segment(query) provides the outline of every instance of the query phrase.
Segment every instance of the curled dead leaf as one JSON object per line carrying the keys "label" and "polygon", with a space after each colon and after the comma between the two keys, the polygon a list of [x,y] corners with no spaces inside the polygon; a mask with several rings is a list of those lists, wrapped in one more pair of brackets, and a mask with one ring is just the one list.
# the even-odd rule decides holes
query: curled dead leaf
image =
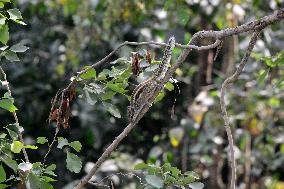
{"label": "curled dead leaf", "polygon": [[76,83],[74,82],[72,82],[70,86],[63,90],[59,90],[53,99],[51,103],[52,106],[49,115],[49,124],[52,122],[56,122],[57,127],[61,127],[59,126],[62,125],[64,129],[69,128],[69,119],[71,115],[71,105],[74,100],[76,96]]}
{"label": "curled dead leaf", "polygon": [[152,60],[151,56],[151,52],[149,48],[147,48],[146,59],[147,63],[150,64],[151,64],[151,60]]}
{"label": "curled dead leaf", "polygon": [[133,52],[132,55],[132,71],[133,75],[138,76],[140,72],[140,60],[139,53],[135,52]]}

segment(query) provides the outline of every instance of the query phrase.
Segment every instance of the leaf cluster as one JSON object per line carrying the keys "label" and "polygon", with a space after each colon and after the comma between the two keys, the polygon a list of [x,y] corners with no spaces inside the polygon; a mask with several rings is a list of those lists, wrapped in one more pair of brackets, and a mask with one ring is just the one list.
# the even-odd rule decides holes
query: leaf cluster
{"label": "leaf cluster", "polygon": [[188,186],[193,189],[201,189],[205,186],[201,183],[197,182],[196,181],[200,179],[196,172],[191,171],[188,171],[184,173],[180,172],[182,171],[176,167],[173,167],[170,163],[166,163],[161,166],[153,165],[154,164],[139,163],[133,168],[136,170],[143,170],[145,175],[145,179],[147,183],[145,189],[158,188],[169,188],[167,187],[173,186],[181,188],[185,186]]}

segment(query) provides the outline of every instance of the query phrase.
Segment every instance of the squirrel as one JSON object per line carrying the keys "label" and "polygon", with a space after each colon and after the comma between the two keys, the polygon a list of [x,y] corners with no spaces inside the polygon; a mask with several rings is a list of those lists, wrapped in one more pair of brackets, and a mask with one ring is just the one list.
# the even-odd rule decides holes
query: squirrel
{"label": "squirrel", "polygon": [[137,117],[137,113],[146,105],[151,106],[151,105],[148,101],[152,94],[156,89],[158,85],[162,80],[164,78],[169,66],[170,66],[170,63],[172,52],[175,46],[175,37],[173,36],[169,38],[169,39],[163,55],[162,61],[157,70],[156,69],[153,75],[153,76],[146,80],[142,82],[134,89],[132,94],[131,97],[130,106],[128,106],[128,118],[129,122],[133,122],[136,118]]}

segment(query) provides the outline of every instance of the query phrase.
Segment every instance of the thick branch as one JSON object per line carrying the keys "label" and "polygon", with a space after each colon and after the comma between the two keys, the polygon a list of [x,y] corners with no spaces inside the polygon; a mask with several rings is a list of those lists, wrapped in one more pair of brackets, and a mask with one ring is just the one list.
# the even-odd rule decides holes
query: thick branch
{"label": "thick branch", "polygon": [[[8,82],[6,74],[0,65],[0,71],[4,78],[4,82],[6,86],[8,92],[11,97],[12,97],[12,93],[9,86],[9,82]],[[15,122],[16,125],[19,126],[19,121],[16,113],[15,111],[11,114],[13,114]],[[22,135],[22,131],[20,130],[18,130],[18,134],[20,141],[24,144],[23,136]],[[22,149],[25,159],[26,162],[29,162],[29,159],[27,154],[25,148]]]}
{"label": "thick branch", "polygon": [[[284,18],[284,9],[280,9],[273,14],[269,16],[264,17],[259,20],[245,24],[235,28],[229,28],[224,30],[218,31],[205,31],[199,32],[193,35],[193,37],[188,45],[181,45],[177,44],[177,47],[184,48],[177,60],[166,73],[165,77],[153,93],[151,99],[150,97],[149,102],[153,102],[155,98],[159,93],[166,83],[174,73],[177,68],[182,64],[188,55],[191,49],[195,48],[198,41],[198,39],[203,39],[208,37],[217,39],[214,44],[203,47],[199,47],[198,51],[199,50],[211,49],[216,47],[220,44],[220,40],[225,37],[250,31],[255,31],[263,28],[267,26]],[[149,108],[146,104],[140,111],[134,122],[129,124],[124,130],[112,143],[105,151],[97,161],[94,166],[88,174],[83,178],[80,181],[73,189],[81,189],[91,178],[96,172],[99,167],[119,144],[121,140],[125,138],[149,109]],[[108,55],[100,61],[92,65],[89,69],[101,65],[103,63],[122,47],[125,45],[145,45],[154,44],[164,46],[164,43],[146,42],[139,43],[133,42],[124,42],[115,49]],[[233,145],[233,138],[229,136],[231,136],[231,131],[229,125],[226,129],[227,134],[231,142],[230,147],[234,146]],[[77,77],[89,70],[88,69],[86,69],[77,73]],[[236,178],[232,177],[231,181],[233,188],[235,185],[235,179]],[[233,166],[232,172],[236,173],[235,172],[235,168]],[[244,58],[244,62],[248,61]],[[231,160],[233,156],[231,152]],[[230,83],[229,80],[226,82]]]}
{"label": "thick branch", "polygon": [[[118,137],[116,137],[112,144],[108,147],[97,161],[89,173],[82,179],[81,179],[79,183],[74,189],[79,189],[83,187],[84,185],[88,183],[88,182],[96,172],[99,167],[106,159],[111,153],[117,147],[121,140],[125,138],[135,126],[144,115],[149,109],[149,105],[148,107],[146,103],[145,104],[141,109],[136,115],[138,115],[134,118],[134,122],[129,124]],[[168,81],[174,72],[168,72],[167,71],[166,76],[158,86],[157,86],[155,91],[154,91],[149,99],[149,103],[152,103],[158,95],[164,86]],[[214,44],[210,45],[208,45],[208,49],[216,47],[221,42],[217,40]],[[185,60],[186,56],[185,58],[183,54],[178,58],[178,62]],[[186,51],[190,51],[190,49],[186,49]]]}
{"label": "thick branch", "polygon": [[252,21],[236,27],[232,28],[228,28],[223,30],[217,31],[200,31],[194,34],[192,38],[193,44],[197,45],[196,44],[196,42],[200,39],[209,38],[222,39],[222,38],[247,32],[254,30],[260,30],[270,25],[283,19],[284,17],[284,8],[281,8],[273,13],[273,14],[266,16],[258,20]]}
{"label": "thick branch", "polygon": [[231,169],[231,178],[230,189],[235,189],[236,173],[236,163],[234,155],[234,145],[232,133],[230,127],[230,123],[228,115],[226,110],[225,99],[225,90],[228,88],[229,84],[230,84],[237,80],[238,78],[245,66],[256,42],[259,34],[258,30],[257,32],[253,33],[253,35],[249,43],[248,47],[244,56],[240,64],[234,74],[226,79],[223,83],[221,89],[220,101],[222,116],[224,120],[224,124],[228,139],[229,143],[230,158],[229,158]]}
{"label": "thick branch", "polygon": [[82,178],[78,184],[74,189],[81,189],[84,185],[88,183],[88,182],[96,172],[97,170],[100,166],[106,159],[111,153],[111,152],[115,150],[116,146],[117,147],[121,140],[125,138],[135,126],[137,122],[135,123],[130,123],[123,131],[119,136],[115,138],[115,139],[112,143],[112,144],[108,146],[108,147],[97,161],[89,173],[83,178]]}
{"label": "thick branch", "polygon": [[[201,50],[206,50],[214,48],[215,46],[214,44],[206,46],[197,46],[197,43],[199,39],[211,38],[215,38],[217,43],[220,44],[219,40],[226,37],[243,33],[254,30],[258,30],[267,27],[267,26],[276,22],[284,18],[284,8],[281,9],[276,11],[272,14],[268,16],[266,16],[258,20],[249,22],[245,24],[232,28],[228,28],[223,30],[217,31],[201,31],[194,34],[191,40],[191,43],[187,45],[183,45],[176,43],[176,47],[185,49],[184,51],[192,49]],[[125,41],[125,42],[121,44],[105,57],[99,61],[91,65],[90,67],[79,72],[77,72],[77,76],[79,76],[84,73],[91,69],[99,66],[106,62],[109,58],[115,54],[118,50],[124,46],[129,45],[135,46],[150,45],[157,45],[163,47],[164,47],[168,44],[164,43],[154,42],[153,41],[149,42],[133,42]]]}

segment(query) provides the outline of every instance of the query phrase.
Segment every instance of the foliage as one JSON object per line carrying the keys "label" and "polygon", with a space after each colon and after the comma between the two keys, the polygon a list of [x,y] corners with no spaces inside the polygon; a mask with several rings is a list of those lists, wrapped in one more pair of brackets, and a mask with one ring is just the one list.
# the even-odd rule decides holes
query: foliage
{"label": "foliage", "polygon": [[[13,169],[14,173],[10,178],[7,178],[5,169],[1,164],[0,169],[0,178],[1,188],[8,188],[10,185],[6,183],[18,182],[17,176],[21,177],[18,186],[22,187],[26,186],[27,189],[32,189],[36,188],[47,189],[53,188],[51,182],[57,181],[49,176],[58,176],[53,172],[56,168],[55,164],[47,166],[43,163],[39,162],[31,163],[27,161],[19,164],[15,161],[13,154],[17,154],[21,153],[23,149],[28,149],[37,150],[39,147],[32,145],[26,145],[18,139],[24,129],[19,124],[17,119],[15,124],[9,124],[6,128],[6,133],[1,133],[1,152],[3,156],[1,156],[1,161],[9,167]],[[7,21],[11,20],[19,24],[26,25],[22,20],[21,12],[17,9],[10,9],[1,13],[1,24],[2,30],[0,34],[0,42],[6,45],[9,39],[9,29]],[[21,52],[22,53],[29,49],[28,47],[21,43],[10,46],[1,47],[1,56],[6,58],[9,61],[19,61],[17,53]],[[14,98],[10,95],[11,94],[8,82],[5,75],[5,80],[1,80],[1,84],[7,87],[8,92],[6,92],[0,101],[0,107],[10,112],[14,113],[18,110],[14,104]],[[70,152],[67,152],[66,164],[67,170],[78,173],[81,169],[82,165],[81,160],[78,156]],[[71,146],[75,151],[80,152],[82,146],[79,141],[75,141],[68,143],[67,139],[59,138],[58,146],[61,150],[63,146]],[[48,143],[48,140],[44,137],[38,137],[37,143],[42,144]],[[11,1],[3,1],[1,5],[4,7],[4,3],[7,3]],[[10,134],[10,139],[6,138],[7,134]],[[7,13],[10,17],[6,16]],[[51,148],[50,144],[48,148]]]}
{"label": "foliage", "polygon": [[[175,34],[179,43],[185,44],[190,40],[190,35],[200,30],[233,27],[239,24],[268,14],[282,6],[280,1],[176,1],[168,0],[163,3],[159,1],[99,1],[61,0],[39,1],[24,1],[20,0],[8,3],[0,1],[2,11],[0,21],[1,63],[5,68],[13,93],[13,98],[6,91],[6,83],[1,79],[0,117],[1,131],[0,137],[1,147],[0,187],[10,187],[18,184],[19,170],[23,173],[27,186],[31,188],[62,188],[81,176],[89,163],[99,157],[103,150],[126,125],[126,109],[134,84],[151,76],[160,60],[162,51],[155,46],[151,47],[152,65],[148,65],[144,58],[145,50],[130,46],[126,46],[119,51],[104,65],[90,70],[76,79],[79,83],[76,91],[79,96],[72,105],[71,128],[59,133],[61,137],[56,137],[55,146],[44,164],[42,160],[52,142],[50,138],[54,138],[54,124],[47,126],[47,119],[50,106],[49,102],[59,89],[65,85],[73,74],[102,58],[123,41],[165,41],[169,35]],[[131,153],[126,157],[122,155],[113,160],[126,163],[113,171],[99,170],[97,177],[102,178],[111,173],[132,168],[131,159],[143,158],[149,167],[155,167],[161,171],[156,174],[149,174],[148,170],[143,168],[148,185],[157,186],[169,186],[160,162],[169,162],[172,170],[176,166],[183,170],[182,177],[186,178],[186,170],[193,170],[200,176],[201,182],[210,188],[221,188],[217,181],[226,184],[228,175],[226,150],[227,144],[219,109],[218,91],[225,76],[223,71],[225,55],[233,46],[223,48],[221,53],[213,65],[212,82],[207,86],[214,87],[205,93],[199,83],[200,74],[204,68],[200,67],[200,55],[194,51],[176,73],[177,86],[170,82],[156,100],[167,99],[155,104],[139,125],[117,150]],[[278,188],[283,187],[283,121],[283,54],[281,50],[283,34],[283,23],[274,25],[264,33],[255,49],[255,54],[237,83],[232,86],[226,98],[230,102],[228,108],[233,126],[238,166],[238,179],[240,184],[244,184],[247,171],[244,166],[251,160],[250,181],[255,187]],[[131,52],[141,52],[141,72],[137,79],[131,75]],[[240,37],[237,46],[233,60],[234,66],[243,52],[243,47],[248,38]],[[119,180],[117,188],[131,188],[131,184],[140,185],[132,180],[125,182]],[[27,149],[33,163],[23,162],[23,149]],[[25,137],[29,143],[23,144],[18,137],[18,132],[24,130]],[[20,125],[13,124],[13,113],[18,113]],[[203,186],[198,182],[189,182],[191,188]],[[179,55],[180,50],[175,48],[173,60]],[[175,97],[174,114],[170,115]],[[174,182],[181,184],[182,180],[174,178]],[[186,168],[181,162],[187,158]],[[84,153],[84,159],[78,159]]]}
{"label": "foliage", "polygon": [[[199,177],[195,172],[191,171],[185,172],[183,175],[181,172],[177,167],[172,167],[170,163],[166,163],[162,166],[161,167],[149,164],[141,163],[137,164],[134,168],[136,170],[144,170],[145,172],[145,179],[147,183],[148,184],[144,187],[147,188],[166,188],[172,186],[178,187],[181,188],[187,186],[188,186],[193,189],[198,189],[198,188],[202,189],[204,186],[203,184],[199,184],[195,181],[199,179]],[[196,185],[200,186],[202,187],[196,187],[198,186]]]}

